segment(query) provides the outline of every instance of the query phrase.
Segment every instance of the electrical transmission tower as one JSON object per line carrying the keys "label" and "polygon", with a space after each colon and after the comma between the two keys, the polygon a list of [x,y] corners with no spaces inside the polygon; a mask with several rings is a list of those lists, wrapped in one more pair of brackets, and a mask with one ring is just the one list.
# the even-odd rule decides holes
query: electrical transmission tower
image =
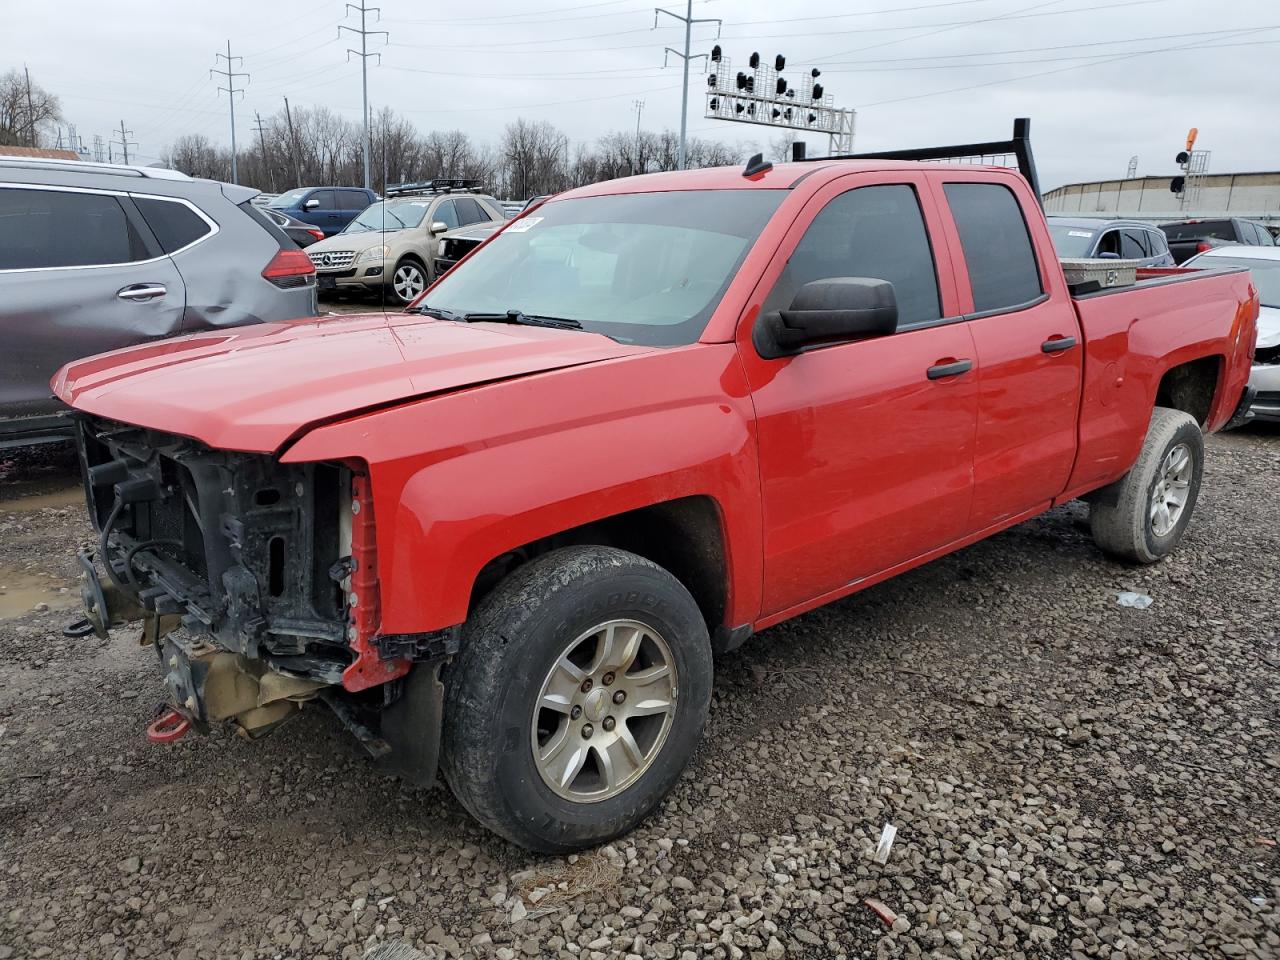
{"label": "electrical transmission tower", "polygon": [[98,163],[102,163],[104,159],[104,142],[102,136],[94,134],[93,139],[93,151],[94,161]]}
{"label": "electrical transmission tower", "polygon": [[691,55],[691,30],[694,23],[713,22],[717,24],[717,39],[719,39],[723,20],[716,18],[696,19],[692,17],[692,0],[686,0],[686,12],[683,16],[661,8],[655,8],[655,20],[654,29],[657,29],[659,14],[665,14],[683,23],[685,28],[685,39],[683,53],[670,47],[664,48],[664,67],[668,64],[668,55],[675,55],[683,60],[683,79],[680,136],[678,150],[677,168],[683,170],[686,166],[686,155],[687,115],[689,76],[689,63],[691,59],[706,58],[707,54]]}
{"label": "electrical transmission tower", "polygon": [[348,63],[352,55],[360,57],[362,70],[363,136],[362,147],[364,187],[370,190],[370,135],[367,72],[368,58],[377,57],[380,65],[380,52],[369,53],[367,49],[368,37],[372,35],[383,35],[389,41],[388,30],[367,30],[367,14],[374,13],[376,20],[380,20],[380,8],[366,6],[366,0],[360,0],[359,5],[347,2],[346,9],[360,14],[360,29],[339,24],[339,37],[344,29],[360,36],[360,51],[347,48]]}
{"label": "electrical transmission tower", "polygon": [[638,172],[644,172],[638,170],[637,166],[641,149],[641,116],[645,103],[644,99],[634,99],[632,103],[636,111],[636,151],[633,159],[631,172],[633,176]]}
{"label": "electrical transmission tower", "polygon": [[129,162],[129,150],[130,146],[136,147],[138,145],[136,141],[132,141],[128,138],[134,132],[130,130],[126,130],[124,121],[121,119],[119,130],[120,135],[119,139],[112,138],[111,143],[121,145],[123,153],[123,161],[126,166]]}
{"label": "electrical transmission tower", "polygon": [[267,154],[265,139],[265,128],[259,112],[255,110],[255,131],[259,135],[263,166],[267,169],[271,190],[275,192],[274,170],[271,167]]}
{"label": "electrical transmission tower", "polygon": [[218,75],[226,78],[227,87],[217,87],[229,95],[231,136],[231,178],[233,183],[238,183],[238,172],[236,156],[236,136],[234,102],[236,94],[244,95],[243,88],[237,88],[235,84],[235,78],[244,76],[246,85],[249,81],[249,74],[244,72],[235,72],[234,67],[235,61],[243,61],[241,57],[232,57],[230,40],[227,40],[227,54],[215,53],[215,62],[226,59],[226,70],[215,68],[210,69],[210,76]]}
{"label": "electrical transmission tower", "polygon": [[1135,155],[1130,158],[1126,175],[1126,179],[1132,179],[1136,177],[1138,167],[1139,157]]}

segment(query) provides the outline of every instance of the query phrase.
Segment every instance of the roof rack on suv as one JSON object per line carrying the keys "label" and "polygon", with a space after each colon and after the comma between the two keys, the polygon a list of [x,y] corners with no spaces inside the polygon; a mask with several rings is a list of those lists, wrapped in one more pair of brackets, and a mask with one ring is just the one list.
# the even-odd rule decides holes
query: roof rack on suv
{"label": "roof rack on suv", "polygon": [[43,169],[70,172],[75,172],[170,180],[191,180],[189,176],[178,171],[166,168],[102,163],[64,159],[12,156],[0,156],[0,168],[16,169]]}
{"label": "roof rack on suv", "polygon": [[428,180],[406,183],[389,184],[384,192],[387,197],[447,193],[455,191],[478,191],[481,187],[482,181],[478,179],[458,178],[436,178]]}

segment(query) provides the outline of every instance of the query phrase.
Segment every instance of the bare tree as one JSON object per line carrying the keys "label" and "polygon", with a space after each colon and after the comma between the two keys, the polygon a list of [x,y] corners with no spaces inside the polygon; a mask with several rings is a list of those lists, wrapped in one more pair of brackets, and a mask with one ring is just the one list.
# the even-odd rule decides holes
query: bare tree
{"label": "bare tree", "polygon": [[30,80],[28,72],[11,69],[0,77],[0,144],[40,147],[49,143],[48,127],[63,118],[59,98]]}

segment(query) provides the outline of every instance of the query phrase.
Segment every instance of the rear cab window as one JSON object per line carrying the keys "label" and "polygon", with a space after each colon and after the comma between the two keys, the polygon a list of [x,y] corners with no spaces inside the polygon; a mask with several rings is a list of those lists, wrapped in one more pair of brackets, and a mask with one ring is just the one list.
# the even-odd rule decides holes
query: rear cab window
{"label": "rear cab window", "polygon": [[1168,224],[1161,228],[1169,240],[1178,241],[1185,240],[1218,239],[1233,240],[1237,239],[1237,232],[1231,221],[1224,220]]}
{"label": "rear cab window", "polygon": [[0,270],[17,270],[117,265],[151,259],[156,253],[115,195],[52,189],[0,188]]}
{"label": "rear cab window", "polygon": [[975,313],[995,312],[1025,306],[1039,299],[1044,292],[1030,232],[1021,208],[1013,192],[1002,183],[944,183],[944,192],[959,234],[969,276]]}

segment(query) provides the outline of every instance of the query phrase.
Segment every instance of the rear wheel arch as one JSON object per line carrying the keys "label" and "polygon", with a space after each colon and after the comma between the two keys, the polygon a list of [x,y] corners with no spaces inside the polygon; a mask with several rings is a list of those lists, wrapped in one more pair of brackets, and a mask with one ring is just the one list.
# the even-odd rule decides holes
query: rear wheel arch
{"label": "rear wheel arch", "polygon": [[1178,364],[1165,371],[1157,387],[1153,406],[1182,411],[1192,416],[1203,429],[1207,426],[1219,388],[1224,364],[1221,355],[1210,355]]}

